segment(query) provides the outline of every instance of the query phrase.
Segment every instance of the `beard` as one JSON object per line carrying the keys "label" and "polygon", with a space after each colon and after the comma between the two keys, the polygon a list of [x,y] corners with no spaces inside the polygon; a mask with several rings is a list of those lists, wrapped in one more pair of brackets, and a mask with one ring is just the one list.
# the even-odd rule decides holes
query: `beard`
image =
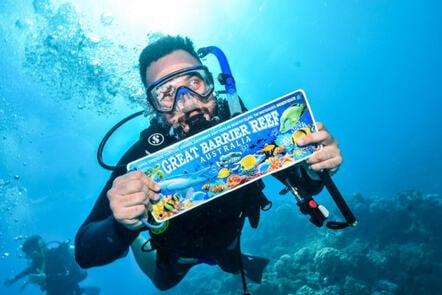
{"label": "beard", "polygon": [[215,108],[212,116],[209,120],[204,117],[203,113],[188,119],[184,122],[190,127],[188,132],[184,132],[183,128],[179,125],[175,126],[169,123],[163,115],[158,115],[154,116],[151,121],[151,125],[155,124],[161,128],[167,130],[169,130],[168,134],[176,139],[180,140],[198,133],[230,118],[230,113],[228,104],[226,98],[215,97]]}
{"label": "beard", "polygon": [[209,120],[207,120],[204,114],[199,114],[197,115],[192,117],[186,120],[185,122],[189,127],[189,129],[186,133],[181,126],[174,128],[176,134],[181,138],[183,138],[191,136],[196,134],[202,131],[210,128],[214,126],[219,123],[219,119],[216,115]]}

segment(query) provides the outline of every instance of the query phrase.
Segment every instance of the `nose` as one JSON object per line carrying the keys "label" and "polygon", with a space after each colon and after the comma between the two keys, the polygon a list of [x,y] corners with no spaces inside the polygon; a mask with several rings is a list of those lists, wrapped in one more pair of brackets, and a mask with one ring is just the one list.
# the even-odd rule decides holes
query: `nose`
{"label": "nose", "polygon": [[176,110],[179,111],[183,112],[187,112],[194,109],[197,98],[195,94],[185,87],[179,88],[176,94]]}

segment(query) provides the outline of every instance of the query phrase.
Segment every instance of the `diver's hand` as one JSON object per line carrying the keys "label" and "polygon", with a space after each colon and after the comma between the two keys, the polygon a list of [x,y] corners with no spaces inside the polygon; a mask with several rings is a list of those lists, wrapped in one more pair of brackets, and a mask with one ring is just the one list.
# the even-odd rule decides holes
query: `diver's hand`
{"label": "diver's hand", "polygon": [[45,284],[46,276],[46,274],[42,272],[38,273],[36,273],[30,274],[28,276],[28,282],[34,284],[39,285],[41,286]]}
{"label": "diver's hand", "polygon": [[114,217],[118,222],[127,228],[134,230],[139,228],[143,225],[139,218],[147,213],[146,208],[150,207],[150,201],[159,199],[160,186],[155,182],[140,171],[134,171],[118,177],[114,180],[112,188],[106,193],[109,200],[111,209]]}
{"label": "diver's hand", "polygon": [[313,155],[306,160],[306,164],[309,165],[309,169],[307,169],[307,172],[311,178],[318,180],[319,176],[315,173],[311,172],[318,171],[325,169],[328,170],[330,174],[334,174],[338,169],[341,164],[342,164],[343,160],[340,149],[339,149],[337,140],[329,133],[323,124],[318,122],[317,124],[318,132],[310,134],[298,140],[297,144],[301,146],[309,144],[313,144],[322,145],[322,148],[314,153]]}

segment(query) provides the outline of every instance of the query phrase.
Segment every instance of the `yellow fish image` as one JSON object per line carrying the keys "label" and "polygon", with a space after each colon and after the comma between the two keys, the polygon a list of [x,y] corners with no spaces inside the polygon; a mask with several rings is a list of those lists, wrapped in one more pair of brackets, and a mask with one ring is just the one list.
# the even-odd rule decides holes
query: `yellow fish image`
{"label": "yellow fish image", "polygon": [[296,130],[292,135],[292,142],[293,144],[297,144],[298,140],[303,137],[311,133],[309,129],[310,128],[303,128]]}
{"label": "yellow fish image", "polygon": [[296,125],[303,114],[306,108],[306,104],[294,104],[285,110],[282,114],[280,120],[280,131],[281,133],[285,133]]}
{"label": "yellow fish image", "polygon": [[224,178],[230,175],[231,174],[231,170],[227,168],[223,167],[225,168],[223,168],[220,170],[219,171],[218,176],[216,177],[220,178]]}

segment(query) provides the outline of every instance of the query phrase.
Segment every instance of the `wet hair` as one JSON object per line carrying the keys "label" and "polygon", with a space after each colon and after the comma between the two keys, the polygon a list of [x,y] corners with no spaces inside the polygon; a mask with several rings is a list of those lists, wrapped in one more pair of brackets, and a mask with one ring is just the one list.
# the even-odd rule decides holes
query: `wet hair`
{"label": "wet hair", "polygon": [[25,240],[22,246],[22,251],[25,253],[31,253],[33,250],[37,250],[45,246],[44,240],[43,240],[41,236],[37,235],[33,235]]}
{"label": "wet hair", "polygon": [[142,51],[139,58],[139,69],[142,82],[145,87],[147,87],[146,75],[146,71],[149,66],[154,62],[163,57],[177,50],[183,50],[187,52],[194,57],[201,63],[201,61],[198,55],[195,50],[193,43],[188,37],[176,36],[172,36],[168,35],[161,38],[146,46]]}

